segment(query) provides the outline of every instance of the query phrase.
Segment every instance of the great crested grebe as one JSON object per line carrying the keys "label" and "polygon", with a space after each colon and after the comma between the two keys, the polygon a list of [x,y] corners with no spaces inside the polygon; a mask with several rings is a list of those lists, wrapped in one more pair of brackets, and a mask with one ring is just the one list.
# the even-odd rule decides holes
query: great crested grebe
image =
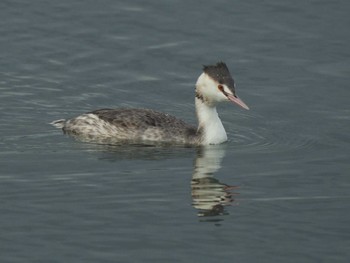
{"label": "great crested grebe", "polygon": [[78,138],[101,139],[112,139],[113,141],[152,142],[158,142],[179,144],[198,145],[220,144],[227,140],[227,136],[224,128],[216,110],[216,105],[220,102],[231,101],[248,110],[248,106],[240,99],[236,96],[234,81],[225,63],[219,61],[216,65],[203,66],[203,72],[199,77],[196,83],[195,96],[195,104],[198,121],[198,128],[194,127],[175,117],[167,114],[149,109],[129,109],[125,108],[115,109],[103,109],[97,110],[83,114],[75,118],[67,120],[58,120],[51,123],[57,128],[61,128],[63,132]]}

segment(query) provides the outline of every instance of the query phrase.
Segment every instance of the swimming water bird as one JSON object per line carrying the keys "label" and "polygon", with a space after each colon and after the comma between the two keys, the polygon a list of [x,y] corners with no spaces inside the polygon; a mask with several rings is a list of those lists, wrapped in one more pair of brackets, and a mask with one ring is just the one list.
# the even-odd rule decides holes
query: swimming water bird
{"label": "swimming water bird", "polygon": [[171,115],[149,109],[134,109],[130,108],[110,109],[102,109],[89,112],[68,120],[61,119],[50,123],[58,128],[62,129],[64,133],[83,139],[95,140],[106,139],[110,139],[114,141],[121,141],[143,143],[156,142],[176,144],[195,145],[200,145],[219,144],[227,141],[227,135],[216,109],[216,105],[221,102],[234,102],[243,108],[248,110],[248,107],[236,94],[234,81],[225,63],[219,62],[214,65],[203,66],[203,72],[199,77],[196,83],[195,94],[195,104],[198,121],[198,127],[195,127]]}

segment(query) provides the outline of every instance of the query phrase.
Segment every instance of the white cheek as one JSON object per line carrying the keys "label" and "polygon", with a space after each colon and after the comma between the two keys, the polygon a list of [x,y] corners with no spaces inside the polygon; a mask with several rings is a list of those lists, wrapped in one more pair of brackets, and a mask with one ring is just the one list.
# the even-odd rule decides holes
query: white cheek
{"label": "white cheek", "polygon": [[217,94],[216,99],[219,101],[223,101],[227,100],[227,98],[220,90]]}

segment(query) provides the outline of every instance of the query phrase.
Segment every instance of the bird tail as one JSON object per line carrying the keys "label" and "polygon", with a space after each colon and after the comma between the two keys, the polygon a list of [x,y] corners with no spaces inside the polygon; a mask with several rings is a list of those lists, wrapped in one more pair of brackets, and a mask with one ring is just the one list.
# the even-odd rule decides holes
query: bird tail
{"label": "bird tail", "polygon": [[66,121],[65,119],[60,119],[55,121],[54,121],[50,123],[52,125],[56,127],[57,128],[64,128]]}

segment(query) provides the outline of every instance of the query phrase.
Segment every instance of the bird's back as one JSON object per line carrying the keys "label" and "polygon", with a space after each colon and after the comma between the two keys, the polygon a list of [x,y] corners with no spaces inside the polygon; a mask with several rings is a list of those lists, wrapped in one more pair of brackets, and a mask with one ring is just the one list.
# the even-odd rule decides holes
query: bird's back
{"label": "bird's back", "polygon": [[148,109],[101,109],[84,114],[72,119],[68,120],[64,123],[63,130],[67,133],[77,136],[104,137],[109,137],[118,140],[148,141],[167,142],[197,144],[199,139],[196,128],[171,115]]}

